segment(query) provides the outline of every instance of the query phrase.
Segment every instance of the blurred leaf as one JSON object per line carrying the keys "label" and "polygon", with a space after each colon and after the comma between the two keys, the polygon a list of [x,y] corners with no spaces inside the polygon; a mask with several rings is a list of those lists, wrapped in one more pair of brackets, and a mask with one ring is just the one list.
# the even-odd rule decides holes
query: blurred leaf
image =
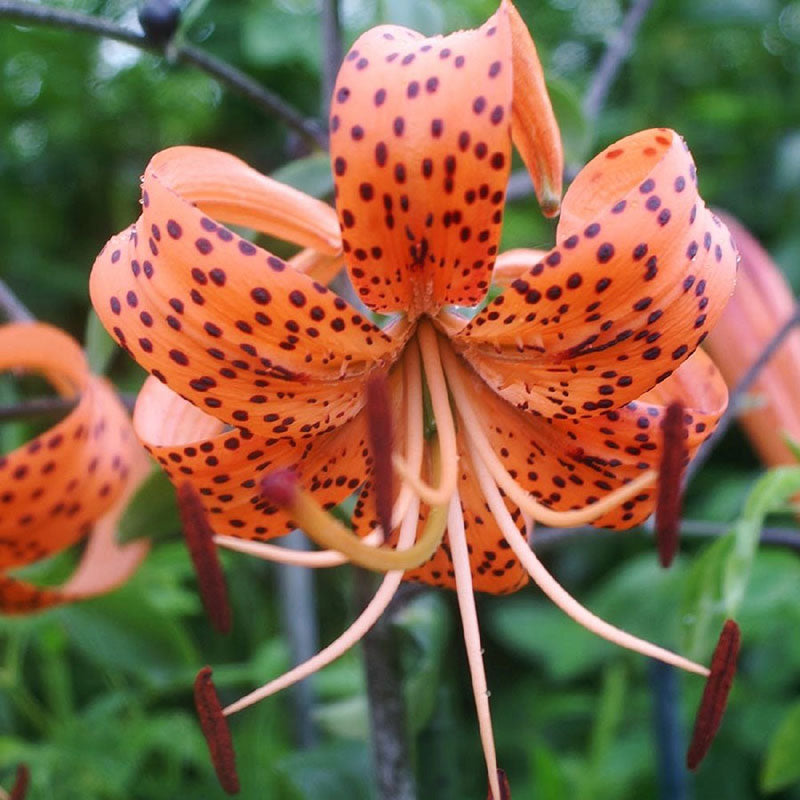
{"label": "blurred leaf", "polygon": [[241,48],[247,60],[254,65],[273,67],[301,63],[316,72],[319,68],[319,50],[316,31],[312,34],[309,30],[313,18],[306,14],[296,14],[281,10],[259,2],[250,11],[244,15],[241,26]]}
{"label": "blurred leaf", "polygon": [[106,331],[93,308],[89,310],[87,317],[85,336],[85,350],[90,369],[94,374],[99,375],[105,374],[114,356],[118,350],[117,344]]}
{"label": "blurred leaf", "polygon": [[317,198],[324,198],[330,196],[333,192],[333,178],[331,170],[330,159],[327,154],[316,154],[290,162],[274,171],[271,176],[274,179]]}
{"label": "blurred leaf", "polygon": [[531,758],[531,768],[534,778],[534,789],[532,796],[540,800],[563,800],[567,795],[565,782],[557,755],[551,749],[541,742],[537,742],[533,747]]}
{"label": "blurred leaf", "polygon": [[174,488],[162,469],[154,469],[138,489],[126,508],[118,524],[116,536],[118,542],[123,543],[146,537],[154,542],[173,535],[181,529],[181,525]]}
{"label": "blurred leaf", "polygon": [[727,560],[723,583],[723,593],[727,615],[731,617],[735,616],[742,601],[749,579],[753,560],[758,547],[761,531],[765,517],[772,511],[780,507],[800,490],[800,467],[784,467],[771,470],[758,481],[748,497],[741,517],[736,524],[733,531],[735,545]]}
{"label": "blurred leaf", "polygon": [[548,603],[530,597],[519,596],[505,599],[489,606],[488,623],[493,635],[502,643],[520,655],[544,666],[556,681],[567,681],[585,674],[607,660],[613,652],[613,646],[584,630],[558,609]]}
{"label": "blurred leaf", "polygon": [[761,786],[764,791],[770,792],[781,790],[800,780],[800,759],[797,755],[800,751],[800,703],[795,703],[789,708],[780,725],[771,738],[769,744],[761,778]]}
{"label": "blurred leaf", "polygon": [[572,84],[560,79],[549,79],[547,85],[548,91],[561,134],[564,151],[565,163],[572,165],[585,163],[592,141],[592,132],[582,109],[580,96]]}
{"label": "blurred leaf", "polygon": [[734,525],[731,532],[708,547],[692,566],[687,582],[682,606],[686,625],[684,647],[690,658],[700,659],[709,653],[725,618],[735,616],[742,602],[749,580],[765,517],[800,490],[800,468],[786,467],[769,471],[756,483],[749,495],[741,516]]}
{"label": "blurred leaf", "polygon": [[350,800],[372,800],[373,795],[369,749],[363,746],[346,743],[331,743],[285,757],[273,765],[282,778],[283,787],[282,800],[321,800],[325,798],[346,798]]}
{"label": "blurred leaf", "polygon": [[586,769],[583,774],[576,796],[581,800],[590,800],[598,796],[595,791],[598,784],[598,778],[608,758],[608,754],[621,720],[627,683],[624,668],[621,664],[607,666],[603,674],[603,683],[599,703],[592,730]]}

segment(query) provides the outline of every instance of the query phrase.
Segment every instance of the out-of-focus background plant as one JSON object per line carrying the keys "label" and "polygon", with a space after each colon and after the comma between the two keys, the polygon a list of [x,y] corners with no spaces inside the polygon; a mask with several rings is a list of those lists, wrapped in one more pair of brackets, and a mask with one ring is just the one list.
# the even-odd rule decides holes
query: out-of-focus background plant
{"label": "out-of-focus background plant", "polygon": [[[480,599],[499,752],[517,800],[672,798],[800,798],[800,536],[787,509],[800,484],[794,469],[757,481],[762,469],[742,435],[733,427],[691,484],[684,513],[688,520],[682,555],[670,571],[660,570],[648,532],[553,537],[541,545],[551,567],[584,603],[616,624],[694,655],[707,654],[725,613],[736,607],[745,640],[739,678],[720,737],[697,777],[663,767],[656,729],[674,743],[684,737],[701,688],[592,638],[529,589],[511,598]],[[201,664],[214,664],[219,691],[244,689],[282,671],[290,659],[274,567],[230,555],[226,559],[234,617],[232,636],[216,636],[205,620],[175,519],[138,506],[127,524],[160,540],[132,582],[111,596],[29,618],[0,618],[0,784],[10,785],[17,761],[31,765],[33,798],[111,800],[221,797],[191,710],[190,683]],[[176,143],[216,146],[321,198],[332,186],[326,157],[284,123],[189,65],[83,33],[15,25],[0,17],[0,274],[37,316],[83,338],[88,316],[87,278],[94,257],[106,239],[136,215],[138,179],[153,152]],[[568,164],[577,166],[610,141],[642,128],[661,124],[680,130],[692,147],[705,200],[738,216],[768,248],[796,290],[800,285],[800,8],[798,0],[655,0],[647,12],[599,114],[583,102],[603,54],[615,41],[630,4],[619,0],[518,0],[537,42],[564,137]],[[301,750],[290,695],[272,698],[233,724],[245,797],[373,798],[363,667],[356,651],[315,677],[311,735]],[[451,595],[425,591],[396,612],[391,632],[402,661],[420,798],[451,800],[485,796],[478,737]],[[179,36],[238,66],[309,117],[324,117],[320,99],[325,69],[320,12],[329,0],[193,0],[184,10]],[[370,25],[390,20],[429,33],[475,26],[495,9],[493,0],[344,0],[338,7],[346,45]],[[344,568],[316,577],[316,627],[323,643],[337,634],[355,611],[351,573]],[[523,191],[507,212],[503,246],[547,246],[554,230]],[[62,0],[49,5],[93,14],[137,29],[134,0]],[[119,352],[107,366],[117,385],[135,391],[144,374]],[[775,536],[795,545],[754,549],[766,511],[785,512]],[[35,432],[30,424],[0,426],[0,451],[10,450]],[[57,581],[70,564],[62,557],[30,571],[33,578]],[[0,405],[14,403],[26,388],[3,376]],[[655,725],[657,701],[672,692],[676,711]],[[92,325],[93,355],[102,365],[112,354]]]}

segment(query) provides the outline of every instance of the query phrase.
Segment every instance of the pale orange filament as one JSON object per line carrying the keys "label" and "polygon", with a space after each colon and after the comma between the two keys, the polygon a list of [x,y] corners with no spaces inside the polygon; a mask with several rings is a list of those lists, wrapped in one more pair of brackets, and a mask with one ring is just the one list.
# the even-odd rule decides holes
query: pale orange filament
{"label": "pale orange filament", "polygon": [[[241,539],[234,537],[222,535],[215,535],[214,542],[220,547],[250,555],[263,560],[290,565],[312,568],[329,568],[339,566],[346,563],[350,560],[340,552],[333,550],[303,551],[269,543]],[[376,529],[362,539],[362,543],[376,546],[383,544],[383,533],[381,529]]]}
{"label": "pale orange filament", "polygon": [[587,630],[617,645],[693,673],[708,677],[709,670],[703,666],[619,629],[601,619],[582,606],[554,579],[541,563],[518,530],[490,473],[477,449],[470,445],[470,453],[483,495],[503,534],[515,554],[540,589],[561,609]]}
{"label": "pale orange filament", "polygon": [[455,493],[450,502],[448,518],[448,534],[454,571],[457,596],[468,660],[481,738],[492,798],[501,798],[498,780],[496,755],[489,703],[489,694],[483,661],[481,642],[473,589],[471,568],[459,494]]}
{"label": "pale orange filament", "polygon": [[[223,709],[223,713],[227,716],[231,715],[278,692],[311,675],[345,653],[364,636],[381,616],[393,598],[402,580],[403,570],[387,572],[373,598],[361,614],[343,634],[309,660],[297,666]],[[413,544],[418,524],[419,502],[415,498],[410,505],[400,527],[397,546],[399,550],[406,549]]]}
{"label": "pale orange filament", "polygon": [[447,375],[447,380],[466,434],[471,446],[485,465],[494,480],[520,510],[534,520],[548,526],[571,527],[591,523],[633,497],[655,482],[658,474],[656,470],[648,470],[618,489],[607,494],[596,502],[582,509],[562,511],[555,511],[538,502],[515,481],[505,468],[492,448],[483,428],[480,417],[474,408],[455,355],[448,346],[443,344],[441,348],[442,361]]}
{"label": "pale orange filament", "polygon": [[458,469],[458,454],[454,422],[451,410],[446,381],[439,353],[436,333],[429,322],[423,320],[419,325],[417,335],[435,419],[441,456],[441,472],[438,486],[433,488],[421,479],[418,470],[414,470],[396,453],[393,460],[395,468],[403,479],[423,501],[432,506],[443,506],[448,503],[456,488]]}

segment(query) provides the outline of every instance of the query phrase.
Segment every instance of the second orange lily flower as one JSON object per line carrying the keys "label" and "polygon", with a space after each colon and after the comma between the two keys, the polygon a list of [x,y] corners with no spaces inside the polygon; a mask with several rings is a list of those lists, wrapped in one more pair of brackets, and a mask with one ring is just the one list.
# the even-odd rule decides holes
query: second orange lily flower
{"label": "second orange lily flower", "polygon": [[[355,642],[380,614],[403,578],[457,589],[492,794],[500,797],[473,591],[512,592],[532,578],[565,611],[603,637],[704,675],[706,668],[615,629],[584,609],[549,576],[523,535],[533,523],[632,527],[652,512],[664,410],[676,398],[684,404],[690,454],[710,433],[728,401],[724,383],[708,357],[697,350],[732,292],[737,255],[727,232],[699,198],[693,161],[681,137],[667,129],[643,131],[613,144],[584,167],[565,197],[553,250],[498,253],[513,141],[528,166],[545,213],[557,213],[562,167],[561,144],[533,42],[513,5],[506,0],[480,29],[427,39],[408,29],[382,25],[356,41],[339,73],[331,108],[331,154],[336,190],[336,210],[265,177],[232,156],[200,148],[174,148],[154,156],[143,177],[141,218],[107,244],[92,270],[91,296],[103,323],[150,375],[136,406],[136,431],[176,485],[191,484],[200,496],[221,544],[310,565],[340,564],[343,558],[387,572],[377,596],[353,627],[316,658],[224,710],[227,715],[311,672]],[[387,531],[382,529],[374,507],[377,453],[371,449],[364,390],[377,373],[388,376],[393,466],[400,479]],[[306,248],[287,263],[226,228],[222,221],[268,233]],[[263,542],[299,526],[329,550],[299,557]],[[275,491],[262,492],[262,477],[289,467],[297,478],[297,490],[278,505]],[[362,542],[324,512],[358,492],[353,528],[374,541]],[[359,303],[350,303],[324,284],[344,264]],[[369,312],[391,315],[380,327]],[[500,291],[484,306],[491,285]]]}

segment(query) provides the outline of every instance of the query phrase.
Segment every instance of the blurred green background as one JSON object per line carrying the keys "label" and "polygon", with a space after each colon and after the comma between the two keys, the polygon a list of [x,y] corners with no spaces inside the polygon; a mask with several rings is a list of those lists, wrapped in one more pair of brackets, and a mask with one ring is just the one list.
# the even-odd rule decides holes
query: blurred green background
{"label": "blurred green background", "polygon": [[[231,698],[283,670],[289,661],[279,618],[275,569],[239,556],[226,559],[234,606],[235,630],[227,640],[213,634],[203,616],[184,549],[170,527],[136,579],[111,597],[27,619],[0,619],[0,783],[9,784],[17,760],[31,764],[34,798],[97,800],[221,797],[192,713],[190,685],[199,666],[212,663],[221,693]],[[138,179],[153,152],[174,144],[209,145],[232,151],[266,173],[278,172],[302,188],[324,194],[330,179],[323,158],[286,166],[312,154],[297,135],[195,69],[172,67],[165,59],[89,35],[16,26],[0,20],[0,274],[39,317],[83,336],[88,310],[87,279],[93,259],[110,234],[126,226],[137,214]],[[599,120],[587,122],[580,101],[606,45],[615,36],[628,4],[619,0],[519,0],[518,6],[536,39],[564,134],[568,163],[578,165],[614,139],[648,126],[670,126],[685,135],[698,165],[701,192],[709,203],[732,211],[766,244],[797,289],[800,285],[800,2],[783,0],[655,0]],[[644,660],[595,641],[529,589],[511,598],[480,598],[500,764],[509,772],[515,800],[627,800],[668,797],[659,783],[649,668]],[[675,798],[800,798],[800,562],[793,551],[764,550],[747,566],[749,581],[739,616],[745,639],[741,671],[719,740],[701,770]],[[719,575],[731,553],[724,546],[689,541],[672,571],[659,570],[648,534],[565,539],[546,549],[547,564],[586,605],[623,628],[707,659],[725,602]],[[319,743],[305,752],[295,746],[289,698],[283,694],[236,718],[232,725],[245,798],[372,798],[373,794],[361,662],[356,651],[314,678]],[[485,775],[453,596],[430,592],[414,600],[396,619],[410,707],[420,799],[485,798]],[[316,0],[194,0],[183,36],[242,68],[309,115],[320,115],[321,20]],[[346,45],[370,25],[389,20],[432,33],[477,25],[497,7],[489,0],[342,0],[341,13]],[[698,478],[688,499],[687,517],[736,521],[760,468],[735,430]],[[320,641],[331,640],[356,613],[347,569],[317,576]],[[553,233],[531,200],[515,202],[506,217],[505,246],[547,246]],[[128,0],[50,2],[136,27],[136,3]],[[679,719],[686,733],[702,688],[700,680],[681,675]],[[111,372],[120,384],[135,388],[143,374],[120,354]],[[27,431],[7,425],[1,444],[7,450]],[[42,576],[58,575],[66,559],[39,568]]]}

